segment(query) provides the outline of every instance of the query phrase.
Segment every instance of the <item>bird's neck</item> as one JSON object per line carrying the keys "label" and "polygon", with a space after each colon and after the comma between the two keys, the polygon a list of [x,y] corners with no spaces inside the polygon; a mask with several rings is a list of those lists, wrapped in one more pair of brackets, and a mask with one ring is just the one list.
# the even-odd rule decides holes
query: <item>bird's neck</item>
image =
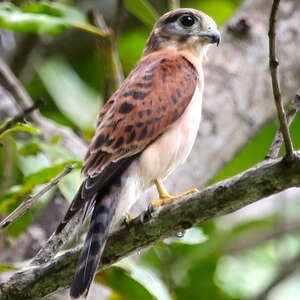
{"label": "bird's neck", "polygon": [[191,56],[197,63],[201,65],[204,57],[206,56],[206,53],[209,46],[207,44],[205,45],[195,41],[191,40],[188,42],[182,42],[165,37],[154,35],[156,34],[152,33],[147,42],[143,55],[144,56],[157,51],[166,51],[182,53],[186,53],[189,57]]}

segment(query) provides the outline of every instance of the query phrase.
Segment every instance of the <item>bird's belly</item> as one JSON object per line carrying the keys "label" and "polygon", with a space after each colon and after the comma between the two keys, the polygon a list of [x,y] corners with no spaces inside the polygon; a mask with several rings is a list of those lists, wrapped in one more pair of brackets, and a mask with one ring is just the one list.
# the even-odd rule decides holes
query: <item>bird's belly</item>
{"label": "bird's belly", "polygon": [[[197,88],[189,105],[181,117],[160,137],[144,149],[139,158],[133,162],[122,176],[124,183],[113,221],[113,228],[118,227],[125,216],[137,202],[142,194],[151,186],[155,178],[163,179],[175,169],[179,165],[185,161],[193,146],[198,130],[201,117],[201,113],[202,95]],[[145,209],[147,204],[145,201],[140,201],[139,205]]]}
{"label": "bird's belly", "polygon": [[202,95],[198,87],[197,87],[192,100],[183,114],[163,135],[156,140],[143,151],[139,159],[140,172],[146,187],[153,184],[153,179],[158,178],[163,179],[173,171],[176,167],[184,162],[189,154],[194,144],[198,130],[201,117],[201,113]]}

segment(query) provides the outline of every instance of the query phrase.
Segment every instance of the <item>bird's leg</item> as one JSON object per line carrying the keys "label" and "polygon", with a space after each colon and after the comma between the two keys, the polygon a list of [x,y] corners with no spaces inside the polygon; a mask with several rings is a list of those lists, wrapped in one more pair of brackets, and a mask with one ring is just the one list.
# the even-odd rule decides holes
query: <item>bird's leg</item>
{"label": "bird's leg", "polygon": [[126,213],[124,218],[123,221],[123,226],[124,224],[127,229],[129,228],[129,226],[130,222],[134,220],[134,218],[130,213]]}
{"label": "bird's leg", "polygon": [[163,205],[171,202],[182,197],[193,193],[198,192],[198,190],[196,189],[192,189],[180,194],[176,195],[177,196],[172,196],[167,192],[165,187],[160,179],[155,179],[154,182],[156,186],[159,195],[159,199],[155,200],[151,202],[151,207],[152,211],[156,209],[161,205]]}

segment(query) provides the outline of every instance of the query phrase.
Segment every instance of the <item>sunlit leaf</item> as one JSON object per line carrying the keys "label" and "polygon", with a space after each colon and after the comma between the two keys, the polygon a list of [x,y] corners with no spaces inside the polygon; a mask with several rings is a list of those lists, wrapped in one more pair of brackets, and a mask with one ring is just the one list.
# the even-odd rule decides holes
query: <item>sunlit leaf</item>
{"label": "sunlit leaf", "polygon": [[13,187],[0,196],[0,212],[6,211],[9,206],[14,205],[17,201],[21,199],[25,196],[32,192],[32,190],[37,186],[49,182],[53,178],[59,174],[68,164],[72,164],[78,161],[71,160],[73,161],[64,162],[64,163],[45,168],[34,173],[25,178],[23,185]]}
{"label": "sunlit leaf", "polygon": [[11,265],[4,263],[0,263],[0,273],[9,271],[13,271],[17,269],[18,268],[16,268],[12,265]]}
{"label": "sunlit leaf", "polygon": [[151,293],[154,299],[167,300],[171,300],[172,298],[167,288],[162,280],[148,267],[138,264],[134,260],[130,258],[125,258],[116,265],[128,271],[131,277],[142,285]]}
{"label": "sunlit leaf", "polygon": [[29,13],[30,12],[23,13],[22,10],[17,7],[11,3],[5,2],[0,4],[0,28],[14,31],[24,33],[33,33],[53,35],[59,34],[66,30],[70,25],[67,20],[59,17],[49,16],[45,14],[41,14]]}
{"label": "sunlit leaf", "polygon": [[124,5],[125,3],[126,8],[132,12],[136,17],[140,19],[143,23],[152,28],[154,24],[158,18],[158,14],[147,0],[125,0]]}
{"label": "sunlit leaf", "polygon": [[20,8],[9,2],[0,3],[0,28],[14,31],[22,33],[31,33],[53,35],[61,34],[63,32],[67,29],[72,27],[92,33],[103,37],[107,35],[98,28],[87,23],[86,18],[82,12],[70,6],[56,2],[40,1],[38,2],[28,2]]}
{"label": "sunlit leaf", "polygon": [[100,107],[99,101],[101,96],[98,93],[85,83],[81,79],[75,71],[63,60],[59,58],[54,59],[49,59],[38,67],[38,72],[48,91],[51,95],[56,104],[63,113],[82,129],[88,131],[94,129],[94,122]]}
{"label": "sunlit leaf", "polygon": [[128,299],[151,300],[155,299],[147,289],[139,282],[132,278],[128,272],[122,268],[118,267],[112,267],[107,270],[103,272],[96,274],[95,281],[100,283],[109,287],[122,296],[121,299]]}
{"label": "sunlit leaf", "polygon": [[18,153],[24,156],[36,155],[36,154],[40,152],[40,148],[39,145],[35,142],[30,142],[26,144],[19,149]]}
{"label": "sunlit leaf", "polygon": [[40,134],[40,130],[37,128],[31,125],[22,123],[19,123],[4,131],[0,136],[0,138],[2,138],[6,135],[13,132],[18,131],[27,132],[33,134]]}
{"label": "sunlit leaf", "polygon": [[72,202],[73,198],[77,191],[79,187],[82,182],[81,174],[80,170],[74,170],[72,173],[68,174],[69,175],[65,177],[59,182],[58,186],[62,194],[68,201],[70,203]]}
{"label": "sunlit leaf", "polygon": [[80,22],[85,23],[86,19],[83,13],[76,9],[70,6],[66,5],[62,3],[56,2],[41,1],[37,2],[31,1],[33,2],[28,2],[23,5],[21,9],[22,13],[29,13],[46,15],[61,18],[67,21],[72,22]]}

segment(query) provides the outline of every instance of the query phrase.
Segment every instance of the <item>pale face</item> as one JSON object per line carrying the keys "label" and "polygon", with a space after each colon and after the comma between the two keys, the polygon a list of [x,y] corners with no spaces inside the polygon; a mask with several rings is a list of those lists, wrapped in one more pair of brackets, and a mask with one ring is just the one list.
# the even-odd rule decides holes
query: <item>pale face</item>
{"label": "pale face", "polygon": [[209,44],[215,43],[218,45],[220,41],[220,34],[217,28],[217,26],[214,20],[203,12],[193,9],[177,9],[163,15],[158,21],[155,26],[149,39],[146,47],[145,54],[152,51],[163,50],[190,50],[197,54],[203,53]]}

